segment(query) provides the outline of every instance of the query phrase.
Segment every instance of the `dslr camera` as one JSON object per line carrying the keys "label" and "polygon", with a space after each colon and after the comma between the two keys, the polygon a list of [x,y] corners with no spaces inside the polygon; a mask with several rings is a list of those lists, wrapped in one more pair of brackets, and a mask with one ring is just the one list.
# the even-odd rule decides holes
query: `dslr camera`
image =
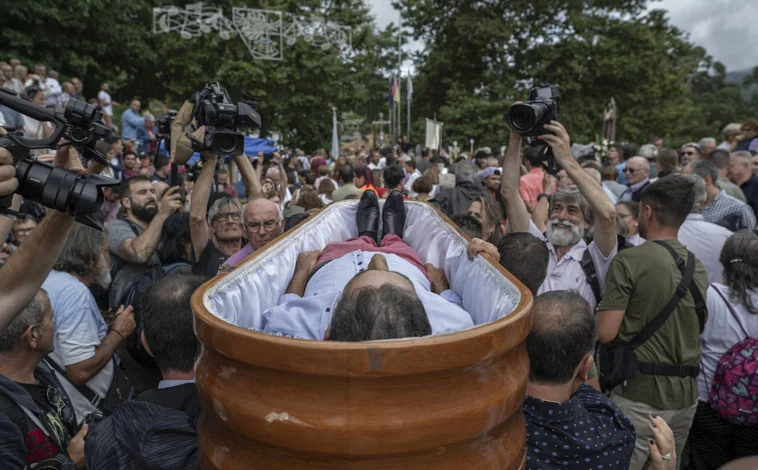
{"label": "dslr camera", "polygon": [[[95,150],[95,142],[110,135],[110,129],[103,123],[101,108],[76,99],[71,99],[63,112],[57,112],[31,103],[16,96],[13,91],[0,88],[0,104],[38,121],[53,122],[56,128],[48,139],[33,140],[25,138],[23,133],[5,128],[5,135],[0,136],[0,147],[8,149],[12,156],[19,184],[16,192],[27,200],[36,202],[46,207],[71,214],[78,222],[101,231],[103,227],[101,222],[92,216],[100,210],[103,200],[102,187],[115,186],[119,184],[117,180],[99,175],[81,175],[47,163],[38,161],[30,156],[29,149],[59,149],[57,143],[64,137],[68,142],[61,145],[74,145],[79,148],[82,156],[108,166],[106,157]],[[0,199],[0,214],[16,218],[25,217],[9,209],[12,201],[12,194]]]}
{"label": "dslr camera", "polygon": [[231,103],[227,91],[217,83],[207,83],[194,94],[190,100],[193,106],[194,126],[190,126],[188,130],[188,137],[199,127],[205,126],[205,133],[202,142],[191,138],[194,150],[200,152],[208,151],[219,156],[234,156],[242,154],[244,149],[244,136],[237,131],[237,127],[260,127],[261,123],[260,116],[252,105],[245,102],[235,104]]}
{"label": "dslr camera", "polygon": [[[534,137],[545,134],[552,134],[552,132],[545,129],[544,125],[559,118],[560,98],[560,90],[558,85],[550,84],[544,84],[531,90],[528,101],[511,106],[506,113],[506,121],[510,128],[524,137]],[[538,148],[540,157],[549,172],[554,175],[557,171],[551,148],[544,142],[527,139],[530,145]]]}

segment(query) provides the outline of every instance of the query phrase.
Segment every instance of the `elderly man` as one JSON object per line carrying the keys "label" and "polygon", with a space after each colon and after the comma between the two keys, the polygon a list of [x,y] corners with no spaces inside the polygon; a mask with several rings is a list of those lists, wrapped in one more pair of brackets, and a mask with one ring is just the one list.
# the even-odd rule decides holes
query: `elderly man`
{"label": "elderly man", "polygon": [[705,180],[698,175],[685,175],[693,184],[694,200],[692,210],[679,229],[678,240],[700,260],[706,269],[709,283],[722,282],[723,270],[719,257],[724,244],[733,233],[725,228],[710,222],[705,221],[701,213],[707,199]]}
{"label": "elderly man", "polygon": [[694,162],[685,169],[685,173],[690,172],[701,177],[705,183],[706,195],[705,206],[701,213],[705,221],[720,225],[734,231],[745,229],[753,229],[756,225],[756,217],[752,209],[746,204],[730,196],[716,184],[719,171],[712,161],[708,160]]}
{"label": "elderly man", "polygon": [[144,126],[144,118],[139,115],[141,104],[139,100],[133,100],[130,104],[129,108],[122,113],[121,117],[122,135],[125,140],[138,140],[139,134],[139,128]]}
{"label": "elderly man", "polygon": [[13,68],[10,64],[4,64],[2,67],[2,73],[4,77],[5,81],[5,87],[14,91],[19,95],[23,90],[23,85],[20,80],[14,77]]}
{"label": "elderly man", "polygon": [[700,147],[700,159],[706,159],[710,153],[717,148],[717,143],[715,138],[706,137],[701,139],[698,144]]}
{"label": "elderly man", "polygon": [[700,151],[700,145],[694,142],[690,142],[683,145],[680,149],[680,160],[682,165],[686,165],[690,163],[699,159]]}
{"label": "elderly man", "polygon": [[402,238],[405,216],[402,193],[394,190],[385,202],[382,218],[383,238],[378,238],[380,213],[378,198],[373,191],[365,191],[358,206],[357,221],[359,237],[343,242],[328,244],[322,252],[305,252],[300,254],[293,276],[279,305],[264,312],[263,332],[313,340],[362,341],[417,337],[457,331],[474,326],[470,315],[460,307],[460,299],[454,292],[450,291],[443,273],[430,265],[425,265],[416,252],[403,242]]}
{"label": "elderly man", "polygon": [[261,249],[273,240],[283,233],[283,217],[280,207],[275,203],[266,199],[261,198],[250,201],[245,207],[243,213],[244,230],[248,243],[240,250],[226,260],[223,265],[219,268],[219,272],[224,272],[230,270],[255,251]]}
{"label": "elderly man", "polygon": [[0,334],[0,443],[0,460],[4,468],[25,469],[37,468],[56,469],[84,468],[84,438],[88,431],[88,425],[84,424],[79,432],[74,411],[68,396],[44,357],[54,350],[54,336],[53,311],[47,294],[41,289],[36,296]]}
{"label": "elderly man", "polygon": [[467,213],[470,205],[478,196],[487,197],[487,193],[483,186],[478,185],[474,182],[475,172],[474,166],[467,162],[460,162],[454,166],[454,171],[456,178],[456,184],[454,188],[439,191],[432,201],[436,203],[443,212],[450,217]]}
{"label": "elderly man", "polygon": [[[547,243],[550,254],[547,277],[539,289],[539,293],[557,290],[575,289],[588,301],[592,309],[598,304],[604,290],[606,274],[613,258],[617,252],[616,214],[614,206],[606,196],[601,185],[579,165],[570,152],[569,137],[562,125],[554,121],[545,128],[556,134],[540,137],[552,147],[557,162],[576,184],[576,188],[572,187],[557,191],[552,197],[541,195],[535,207],[535,220],[539,219],[549,212],[549,220],[544,228],[540,229],[530,218],[518,191],[518,171],[521,136],[512,132],[504,164],[502,193],[513,232],[528,232]],[[584,233],[593,226],[594,218],[594,240],[588,245],[584,240]],[[550,200],[550,207],[545,203]]]}
{"label": "elderly man", "polygon": [[[728,151],[719,149],[717,149],[708,153],[707,160],[713,163],[718,170],[718,176],[715,182],[720,189],[725,190],[728,195],[744,203],[747,203],[744,193],[741,188],[729,180],[730,155]],[[685,169],[684,173],[687,173],[686,168]]]}
{"label": "elderly man", "polygon": [[753,209],[754,213],[758,214],[758,176],[752,175],[752,154],[748,151],[739,151],[732,154],[730,158],[729,173],[730,180],[741,188],[745,196],[747,204]]}
{"label": "elderly man", "polygon": [[629,189],[622,194],[618,201],[630,201],[639,202],[643,191],[650,183],[649,175],[650,167],[648,160],[644,157],[636,156],[628,160],[626,167],[624,170]]}

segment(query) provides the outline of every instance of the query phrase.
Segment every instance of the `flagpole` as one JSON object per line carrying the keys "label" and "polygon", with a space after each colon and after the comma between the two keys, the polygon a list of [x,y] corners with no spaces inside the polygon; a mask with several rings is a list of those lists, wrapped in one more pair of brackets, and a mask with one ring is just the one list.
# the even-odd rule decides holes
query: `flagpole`
{"label": "flagpole", "polygon": [[402,63],[402,17],[399,13],[398,30],[398,98],[399,100],[397,104],[397,134],[395,137],[395,141],[396,143],[402,131],[401,124],[402,107],[401,106],[402,95],[401,91],[402,75],[402,69],[401,71]]}
{"label": "flagpole", "polygon": [[412,91],[412,84],[410,72],[409,71],[407,90],[408,95],[407,96],[407,134],[410,143],[410,137],[411,115]]}

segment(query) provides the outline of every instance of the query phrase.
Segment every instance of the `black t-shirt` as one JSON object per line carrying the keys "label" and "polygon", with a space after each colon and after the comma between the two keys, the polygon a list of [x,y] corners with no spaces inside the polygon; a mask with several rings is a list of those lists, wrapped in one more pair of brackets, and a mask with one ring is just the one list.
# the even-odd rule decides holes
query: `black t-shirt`
{"label": "black t-shirt", "polygon": [[[64,392],[51,386],[43,384],[32,384],[16,383],[26,390],[43,413],[41,419],[45,424],[48,431],[54,433],[53,437],[58,451],[58,453],[65,453],[65,449],[75,433],[76,427],[76,421],[74,409],[70,403],[65,398]],[[48,442],[48,446],[52,444]]]}
{"label": "black t-shirt", "polygon": [[206,245],[198,260],[195,260],[194,255],[194,250],[192,250],[192,270],[193,274],[204,276],[209,279],[215,276],[218,272],[219,268],[229,257],[229,256],[220,251],[210,239]]}

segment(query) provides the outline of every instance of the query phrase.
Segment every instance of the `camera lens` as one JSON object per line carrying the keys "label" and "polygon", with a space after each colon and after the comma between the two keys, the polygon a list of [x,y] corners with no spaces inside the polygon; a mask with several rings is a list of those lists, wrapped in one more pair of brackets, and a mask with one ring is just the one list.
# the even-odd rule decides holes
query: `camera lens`
{"label": "camera lens", "polygon": [[215,144],[218,149],[224,154],[233,154],[237,147],[237,139],[236,135],[223,133],[218,133],[215,137]]}
{"label": "camera lens", "polygon": [[103,195],[100,187],[117,185],[119,181],[99,175],[79,175],[73,172],[42,162],[27,158],[20,161],[16,168],[19,186],[16,192],[28,200],[39,203],[46,207],[73,215],[77,221],[83,224],[102,231],[102,224],[93,218],[93,214],[101,208],[103,201]]}
{"label": "camera lens", "polygon": [[64,111],[65,118],[73,124],[80,127],[89,128],[92,122],[96,117],[95,115],[97,110],[96,106],[91,105],[82,100],[70,99]]}
{"label": "camera lens", "polygon": [[510,123],[516,132],[525,132],[533,128],[537,120],[536,114],[534,108],[528,104],[518,104],[520,105],[515,105],[511,108],[510,117]]}

